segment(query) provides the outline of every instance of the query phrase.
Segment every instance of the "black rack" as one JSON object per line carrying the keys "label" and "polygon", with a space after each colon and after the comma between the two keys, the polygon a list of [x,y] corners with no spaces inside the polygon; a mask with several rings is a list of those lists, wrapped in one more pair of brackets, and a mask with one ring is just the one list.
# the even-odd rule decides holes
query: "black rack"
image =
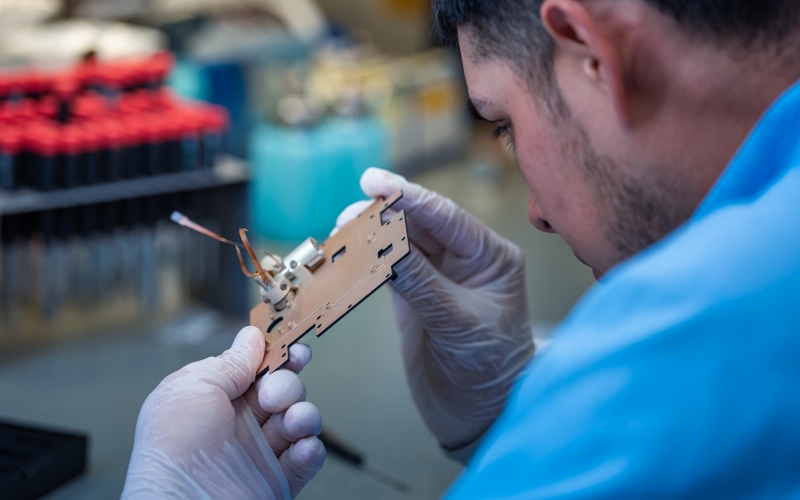
{"label": "black rack", "polygon": [[[85,210],[89,207],[102,207],[108,204],[134,203],[143,199],[153,200],[161,199],[151,215],[158,220],[167,220],[172,210],[181,210],[180,200],[202,193],[207,193],[204,203],[186,212],[189,217],[211,216],[218,222],[220,231],[224,234],[236,234],[239,228],[248,226],[248,194],[249,169],[245,161],[231,156],[221,156],[214,168],[116,181],[108,183],[44,192],[26,189],[15,191],[0,190],[0,234],[30,231],[30,223],[42,214],[66,210]],[[224,311],[244,315],[249,309],[247,294],[249,282],[242,275],[234,254],[223,253],[220,262],[212,265],[220,266],[219,282],[198,292],[196,298]]]}
{"label": "black rack", "polygon": [[7,215],[13,215],[130,199],[146,196],[174,193],[240,184],[249,181],[249,172],[245,162],[229,156],[223,158],[214,169],[168,174],[67,189],[45,192],[26,190],[10,192],[0,189],[0,218]]}

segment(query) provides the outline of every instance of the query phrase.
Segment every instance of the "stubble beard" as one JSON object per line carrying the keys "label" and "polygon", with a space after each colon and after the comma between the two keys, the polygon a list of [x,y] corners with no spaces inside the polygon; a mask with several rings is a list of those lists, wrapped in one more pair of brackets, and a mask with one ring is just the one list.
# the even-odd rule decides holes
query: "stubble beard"
{"label": "stubble beard", "polygon": [[687,220],[695,209],[687,200],[687,192],[679,187],[677,180],[668,176],[669,169],[659,168],[648,168],[644,165],[626,165],[600,153],[593,147],[585,130],[571,118],[565,123],[561,124],[569,129],[564,135],[566,139],[564,146],[586,178],[596,199],[595,203],[602,208],[599,212],[607,220],[605,236],[616,252],[616,257],[610,267],[642,251],[662,239]]}

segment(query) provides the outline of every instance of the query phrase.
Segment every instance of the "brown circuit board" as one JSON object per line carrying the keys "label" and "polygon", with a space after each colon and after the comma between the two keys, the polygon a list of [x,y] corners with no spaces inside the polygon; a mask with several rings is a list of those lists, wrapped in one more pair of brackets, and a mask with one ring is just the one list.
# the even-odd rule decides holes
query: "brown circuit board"
{"label": "brown circuit board", "polygon": [[263,331],[267,342],[265,356],[257,376],[277,370],[289,360],[289,347],[313,329],[319,337],[385,283],[396,277],[393,268],[398,262],[408,255],[410,250],[405,213],[401,211],[382,222],[384,215],[402,196],[402,192],[398,191],[386,199],[378,199],[363,212],[319,246],[324,253],[324,262],[316,267],[310,279],[301,285],[283,310],[276,311],[271,304],[261,303],[250,311],[250,323]]}

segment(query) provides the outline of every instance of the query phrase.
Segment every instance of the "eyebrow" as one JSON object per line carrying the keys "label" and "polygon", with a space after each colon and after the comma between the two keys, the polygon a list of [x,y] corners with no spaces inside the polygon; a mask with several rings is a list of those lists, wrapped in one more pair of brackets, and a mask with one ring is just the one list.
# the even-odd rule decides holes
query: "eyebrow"
{"label": "eyebrow", "polygon": [[474,100],[471,98],[467,98],[467,108],[470,115],[475,119],[481,121],[490,121],[483,117],[478,109],[486,106],[488,102],[478,99]]}

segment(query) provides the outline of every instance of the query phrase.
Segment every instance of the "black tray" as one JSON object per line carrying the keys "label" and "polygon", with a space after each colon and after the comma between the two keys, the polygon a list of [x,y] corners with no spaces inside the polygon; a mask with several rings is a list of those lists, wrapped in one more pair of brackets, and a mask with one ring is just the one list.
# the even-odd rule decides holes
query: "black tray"
{"label": "black tray", "polygon": [[0,498],[5,500],[32,499],[38,498],[86,470],[88,437],[82,435],[70,434],[0,422]]}

